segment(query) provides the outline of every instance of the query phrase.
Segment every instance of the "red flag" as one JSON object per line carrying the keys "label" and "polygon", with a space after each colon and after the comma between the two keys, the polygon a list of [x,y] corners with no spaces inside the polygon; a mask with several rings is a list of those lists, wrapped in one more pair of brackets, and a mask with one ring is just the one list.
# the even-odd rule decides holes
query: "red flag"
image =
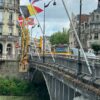
{"label": "red flag", "polygon": [[43,11],[42,9],[36,6],[33,6],[33,7],[37,13],[39,13]]}
{"label": "red flag", "polygon": [[29,2],[33,4],[34,3],[42,0],[29,0]]}
{"label": "red flag", "polygon": [[22,26],[23,21],[23,17],[21,15],[19,18],[18,16],[18,21],[20,26]]}
{"label": "red flag", "polygon": [[35,23],[33,18],[27,18],[26,20],[29,26],[30,25],[34,25]]}
{"label": "red flag", "polygon": [[[34,19],[32,18],[27,18],[26,20],[28,25],[34,25],[35,23],[34,24]],[[23,21],[23,17],[21,15],[18,19],[19,25],[22,26]]]}
{"label": "red flag", "polygon": [[20,47],[18,42],[16,42],[15,47],[18,48]]}

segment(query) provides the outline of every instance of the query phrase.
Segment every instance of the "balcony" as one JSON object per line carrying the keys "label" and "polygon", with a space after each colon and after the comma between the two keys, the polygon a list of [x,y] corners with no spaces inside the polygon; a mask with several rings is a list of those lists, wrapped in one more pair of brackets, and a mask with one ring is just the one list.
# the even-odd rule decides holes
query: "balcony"
{"label": "balcony", "polygon": [[13,36],[7,35],[0,35],[0,41],[9,41],[14,42],[18,41],[18,36],[15,36],[11,35]]}
{"label": "balcony", "polygon": [[2,35],[0,35],[0,41],[6,41],[6,36]]}
{"label": "balcony", "polygon": [[7,36],[7,41],[15,42],[18,41],[18,37],[16,36]]}
{"label": "balcony", "polygon": [[14,4],[2,2],[0,2],[0,9],[4,9],[5,7],[5,9],[16,10],[18,11],[19,9],[19,5],[18,4]]}
{"label": "balcony", "polygon": [[15,25],[14,24],[14,20],[10,20],[9,18],[8,23],[8,25],[11,26]]}

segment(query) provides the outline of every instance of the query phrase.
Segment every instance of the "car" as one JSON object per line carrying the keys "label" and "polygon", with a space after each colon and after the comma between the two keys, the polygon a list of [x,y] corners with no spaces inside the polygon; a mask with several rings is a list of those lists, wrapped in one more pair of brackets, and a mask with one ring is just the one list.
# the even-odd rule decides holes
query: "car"
{"label": "car", "polygon": [[[95,59],[96,57],[96,55],[92,52],[83,52],[86,54],[87,58],[91,58]],[[78,48],[72,48],[70,49],[73,56],[78,56]],[[83,57],[84,57],[84,55],[81,49],[79,50],[80,52],[80,56]]]}

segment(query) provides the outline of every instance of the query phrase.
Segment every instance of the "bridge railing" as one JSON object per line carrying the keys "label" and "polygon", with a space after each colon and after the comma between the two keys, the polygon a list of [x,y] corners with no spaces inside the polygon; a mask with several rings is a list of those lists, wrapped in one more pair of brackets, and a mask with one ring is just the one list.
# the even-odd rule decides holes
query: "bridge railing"
{"label": "bridge railing", "polygon": [[0,60],[17,60],[17,58],[18,56],[14,54],[9,54],[11,55],[6,54],[2,54],[1,56],[0,54]]}
{"label": "bridge railing", "polygon": [[[65,69],[65,70],[68,69],[74,71],[76,74],[77,72],[77,67],[78,69],[77,65],[78,67],[78,61],[77,57],[67,57],[55,56],[55,62],[53,61],[51,56],[45,56],[45,63],[55,64],[55,66],[58,65],[56,66],[61,67]],[[89,63],[93,72],[95,78],[100,78],[100,64],[99,60],[97,61],[94,59],[89,59]],[[82,74],[84,75],[85,74],[90,75],[89,70],[88,72],[88,68],[86,64],[86,63],[83,58],[81,58],[82,68]],[[32,56],[32,60],[34,61],[43,62],[42,56],[41,55],[41,60],[37,57],[39,56]]]}

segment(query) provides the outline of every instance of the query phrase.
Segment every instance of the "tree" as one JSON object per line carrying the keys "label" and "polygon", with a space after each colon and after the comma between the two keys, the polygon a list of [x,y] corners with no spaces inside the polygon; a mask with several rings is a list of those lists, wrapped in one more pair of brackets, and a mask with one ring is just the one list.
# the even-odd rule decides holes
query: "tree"
{"label": "tree", "polygon": [[59,44],[67,44],[69,41],[69,36],[68,32],[66,32],[63,28],[63,32],[57,32],[52,35],[51,34],[50,41],[52,45]]}
{"label": "tree", "polygon": [[92,49],[96,52],[97,55],[98,53],[98,52],[100,49],[100,45],[98,44],[93,44],[91,45]]}

